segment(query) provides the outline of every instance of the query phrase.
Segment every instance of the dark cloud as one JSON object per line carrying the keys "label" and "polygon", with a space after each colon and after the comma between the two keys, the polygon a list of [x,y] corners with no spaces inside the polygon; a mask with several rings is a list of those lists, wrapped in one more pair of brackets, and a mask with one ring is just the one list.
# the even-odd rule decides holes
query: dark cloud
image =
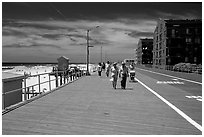
{"label": "dark cloud", "polygon": [[55,48],[60,50],[64,50],[64,49],[58,46],[49,44],[37,44],[35,43],[28,45],[21,43],[16,43],[18,44],[4,45],[2,46],[5,48],[30,48],[45,47],[50,47]]}
{"label": "dark cloud", "polygon": [[[16,58],[29,60],[29,56],[34,56],[39,53],[34,53],[33,49],[49,52],[51,54],[59,53],[60,54],[65,53],[71,56],[72,55],[77,58],[79,54],[87,53],[79,48],[87,45],[86,41],[87,39],[86,30],[96,25],[100,25],[99,31],[90,33],[90,45],[97,47],[98,46],[106,46],[106,50],[111,52],[111,55],[115,55],[116,59],[127,57],[131,54],[134,54],[134,50],[138,42],[139,37],[152,37],[156,25],[156,21],[158,18],[173,19],[183,19],[202,18],[202,2],[196,2],[192,3],[186,2],[75,2],[56,2],[52,3],[48,2],[2,2],[2,42],[4,54],[5,56],[5,51],[8,51],[7,56],[12,55]],[[22,54],[16,54],[16,48],[20,48],[19,52],[23,51]],[[28,58],[23,57],[25,49]],[[49,57],[42,54],[42,60]],[[98,53],[92,53],[97,55],[93,57],[97,59]]]}
{"label": "dark cloud", "polygon": [[130,36],[135,38],[142,37],[153,37],[153,34],[155,33],[151,32],[144,32],[134,31],[130,33],[127,34]]}
{"label": "dark cloud", "polygon": [[36,3],[30,2],[25,3],[19,2],[16,3],[12,2],[3,2],[2,13],[3,18],[21,18],[19,19],[25,18],[33,20],[34,19],[41,19],[41,20],[50,18],[55,19],[67,20],[82,19],[99,20],[103,20],[108,19],[108,20],[120,18],[146,18],[157,19],[163,15],[157,14],[161,12],[170,13],[178,15],[184,15],[188,13],[193,13],[196,17],[201,18],[202,16],[202,2],[196,2],[192,3],[188,2],[75,2],[77,3],[71,2],[57,2],[53,3],[45,2],[34,2]]}
{"label": "dark cloud", "polygon": [[17,30],[5,29],[6,28],[2,29],[2,36],[13,36],[22,38],[23,37],[28,37],[26,36],[28,35],[23,32],[21,32]]}
{"label": "dark cloud", "polygon": [[62,37],[61,36],[60,34],[40,34],[38,35],[44,38],[53,40],[53,39],[57,40]]}
{"label": "dark cloud", "polygon": [[87,39],[87,36],[79,34],[64,34],[64,36],[71,37],[79,38],[86,39]]}
{"label": "dark cloud", "polygon": [[[39,29],[54,30],[66,29],[68,31],[74,31],[77,29],[66,26],[61,26],[54,24],[46,23],[48,24],[43,24],[42,21],[43,21],[42,19],[41,23],[37,23],[25,21],[20,20],[16,19],[3,19],[2,22],[2,26],[5,27],[9,27],[24,28],[32,28]],[[48,19],[47,21],[49,21]]]}

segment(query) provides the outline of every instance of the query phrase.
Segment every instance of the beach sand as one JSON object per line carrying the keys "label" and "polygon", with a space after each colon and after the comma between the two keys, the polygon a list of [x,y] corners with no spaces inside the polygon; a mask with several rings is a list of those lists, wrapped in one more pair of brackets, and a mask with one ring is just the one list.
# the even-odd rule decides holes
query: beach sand
{"label": "beach sand", "polygon": [[[49,86],[49,75],[48,73],[52,72],[53,66],[51,65],[39,65],[35,66],[16,66],[12,69],[6,70],[4,72],[14,73],[17,74],[22,74],[20,75],[28,74],[32,76],[26,79],[26,87],[29,87],[29,90],[35,90],[33,91],[39,93],[39,88],[40,90],[40,92],[45,92],[49,91],[55,88],[56,88],[55,77],[56,76],[51,75],[50,78],[51,81]],[[95,72],[96,70],[96,65],[90,64],[89,66],[89,70],[91,74]],[[86,64],[78,64],[76,66],[83,70],[86,70]],[[25,85],[24,80],[22,83],[22,86],[24,89]],[[40,89],[39,86],[39,80],[40,78],[40,83],[47,82],[45,83],[40,85]],[[72,66],[73,64],[69,65]],[[41,74],[40,76],[38,75]],[[50,88],[51,85],[51,89]],[[39,76],[36,76],[37,75]],[[28,91],[28,88],[27,89]]]}

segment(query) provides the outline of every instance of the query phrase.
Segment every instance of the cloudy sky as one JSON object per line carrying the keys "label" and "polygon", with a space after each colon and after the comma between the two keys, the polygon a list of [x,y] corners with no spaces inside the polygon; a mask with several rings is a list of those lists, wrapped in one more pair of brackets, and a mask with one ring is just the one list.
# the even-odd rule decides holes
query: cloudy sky
{"label": "cloudy sky", "polygon": [[[162,3],[156,2],[115,2],[111,3],[109,2],[105,3],[97,2],[79,2],[75,3],[69,2],[18,2],[17,3],[11,2],[2,2],[2,62],[56,62],[56,59],[60,56],[65,56],[69,58],[71,62],[79,63],[80,62],[86,62],[86,38],[87,30],[91,28],[90,35],[90,45],[95,46],[90,49],[90,61],[95,63],[101,61],[101,48],[102,50],[103,61],[119,61],[128,58],[134,58],[135,50],[133,49],[137,48],[139,38],[152,37],[158,18],[171,19],[202,19],[202,3],[174,3],[166,2]],[[98,28],[94,28],[97,26],[101,26]]]}

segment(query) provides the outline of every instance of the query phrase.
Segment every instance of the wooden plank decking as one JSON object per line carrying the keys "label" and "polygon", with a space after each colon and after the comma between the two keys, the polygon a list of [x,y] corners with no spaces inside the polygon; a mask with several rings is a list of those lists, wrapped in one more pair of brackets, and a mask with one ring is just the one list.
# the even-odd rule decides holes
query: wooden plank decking
{"label": "wooden plank decking", "polygon": [[166,135],[181,134],[183,135],[198,134],[202,133],[194,127],[164,103],[138,83],[127,83],[127,89],[125,90],[120,89],[118,81],[118,89],[114,90],[111,85],[109,79],[104,76],[101,78],[95,75],[92,76],[84,77],[43,97],[27,104],[2,116],[2,135],[9,134],[27,134],[31,135],[38,134],[42,135],[45,134],[55,135],[53,134],[63,135],[61,134],[82,135],[87,134],[91,135],[95,134],[100,135],[122,135],[124,134],[141,135],[145,134],[150,135],[156,135],[161,134]]}

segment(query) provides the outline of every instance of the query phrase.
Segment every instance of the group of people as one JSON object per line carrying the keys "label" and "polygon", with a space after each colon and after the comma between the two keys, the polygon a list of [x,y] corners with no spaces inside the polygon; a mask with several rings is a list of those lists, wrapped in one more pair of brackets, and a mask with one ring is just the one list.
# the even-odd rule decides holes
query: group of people
{"label": "group of people", "polygon": [[110,80],[112,83],[113,88],[116,89],[118,77],[122,78],[121,79],[121,88],[124,89],[126,88],[126,84],[127,78],[129,73],[128,68],[123,61],[121,67],[118,68],[117,64],[116,62],[112,64],[111,65],[109,61],[108,60],[106,64],[104,63],[99,63],[98,66],[98,75],[100,76],[102,75],[102,71],[105,71],[106,76],[109,77],[109,73],[111,75]]}

